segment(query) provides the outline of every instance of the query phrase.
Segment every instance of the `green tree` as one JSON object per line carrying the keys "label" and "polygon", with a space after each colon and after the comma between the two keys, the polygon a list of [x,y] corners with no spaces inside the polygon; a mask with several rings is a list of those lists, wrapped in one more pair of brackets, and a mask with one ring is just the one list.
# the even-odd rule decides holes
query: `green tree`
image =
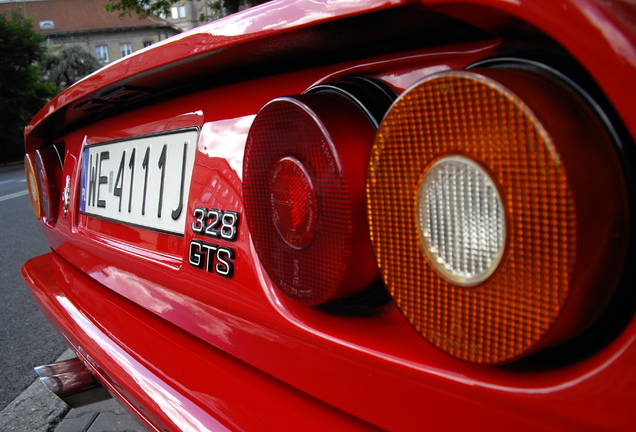
{"label": "green tree", "polygon": [[79,45],[69,45],[64,47],[58,52],[49,52],[40,63],[41,72],[47,82],[55,86],[58,91],[65,89],[77,81],[101,67],[99,61],[91,54]]}
{"label": "green tree", "polygon": [[43,57],[44,49],[41,45],[42,39],[33,29],[32,20],[23,18],[21,10],[18,9],[0,14],[0,85],[0,136],[2,140],[0,156],[0,162],[19,160],[24,156],[23,131],[25,126],[33,116],[46,102],[54,93],[52,87],[44,83],[38,73],[37,62]]}
{"label": "green tree", "polygon": [[[170,7],[181,0],[109,0],[105,7],[109,12],[119,12],[119,16],[131,15],[135,14],[141,19],[146,17],[151,14],[170,16]],[[188,0],[191,1],[206,1],[211,9],[221,12],[221,15],[227,15],[237,12],[242,8],[250,7],[267,2],[269,0]]]}

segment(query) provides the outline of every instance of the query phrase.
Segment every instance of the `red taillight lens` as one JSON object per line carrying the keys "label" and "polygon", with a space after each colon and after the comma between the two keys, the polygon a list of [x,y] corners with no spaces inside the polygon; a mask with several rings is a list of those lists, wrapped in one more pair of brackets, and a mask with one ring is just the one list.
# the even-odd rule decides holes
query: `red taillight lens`
{"label": "red taillight lens", "polygon": [[38,218],[43,216],[48,222],[52,222],[56,220],[58,207],[59,195],[59,185],[61,181],[62,173],[62,167],[60,157],[56,149],[52,147],[37,150],[25,156],[25,172],[27,179],[27,183],[34,212]]}
{"label": "red taillight lens", "polygon": [[331,94],[309,94],[300,96],[275,99],[267,104],[256,117],[249,134],[245,152],[243,178],[245,212],[254,244],[263,265],[275,285],[290,298],[306,304],[318,304],[358,292],[374,282],[379,276],[371,248],[366,221],[364,189],[367,161],[375,131],[367,116],[353,103],[343,97]]}
{"label": "red taillight lens", "polygon": [[589,327],[611,298],[621,273],[626,250],[629,221],[626,192],[620,166],[610,138],[594,112],[576,94],[557,81],[541,73],[521,70],[492,69],[475,72],[448,72],[426,79],[405,93],[391,109],[379,129],[370,164],[368,187],[370,228],[379,266],[397,306],[424,338],[442,350],[458,358],[476,363],[495,364],[509,362],[540,349],[570,339]]}

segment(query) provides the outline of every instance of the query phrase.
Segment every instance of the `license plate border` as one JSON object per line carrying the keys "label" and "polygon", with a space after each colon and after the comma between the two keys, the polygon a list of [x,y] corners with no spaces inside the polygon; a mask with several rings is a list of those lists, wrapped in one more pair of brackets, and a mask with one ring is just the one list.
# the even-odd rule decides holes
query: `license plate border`
{"label": "license plate border", "polygon": [[[83,146],[81,151],[79,213],[84,216],[96,218],[114,223],[153,231],[177,236],[184,237],[186,232],[187,212],[189,190],[194,172],[194,160],[196,157],[196,149],[200,137],[201,127],[194,126],[167,131],[156,132],[88,144]],[[192,160],[189,164],[190,177],[185,180],[187,187],[184,187],[183,198],[183,228],[178,231],[140,223],[128,220],[123,220],[92,212],[86,210],[86,202],[89,162],[87,155],[91,149],[104,146],[121,143],[131,143],[149,138],[155,138],[173,135],[183,134],[195,131],[195,136],[191,143],[194,148],[192,152]]]}

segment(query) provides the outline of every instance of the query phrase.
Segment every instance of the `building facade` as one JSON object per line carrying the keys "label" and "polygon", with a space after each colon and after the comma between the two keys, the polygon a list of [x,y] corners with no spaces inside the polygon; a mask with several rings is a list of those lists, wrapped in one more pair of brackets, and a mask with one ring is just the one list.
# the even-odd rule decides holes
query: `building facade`
{"label": "building facade", "polygon": [[20,9],[24,15],[33,19],[35,30],[46,38],[45,44],[56,52],[66,45],[79,45],[95,56],[103,64],[107,64],[152,44],[177,34],[182,30],[164,19],[154,16],[147,17],[141,20],[134,16],[119,17],[117,13],[107,12],[104,7],[108,0],[72,0],[8,1],[0,1],[0,12],[12,9]]}

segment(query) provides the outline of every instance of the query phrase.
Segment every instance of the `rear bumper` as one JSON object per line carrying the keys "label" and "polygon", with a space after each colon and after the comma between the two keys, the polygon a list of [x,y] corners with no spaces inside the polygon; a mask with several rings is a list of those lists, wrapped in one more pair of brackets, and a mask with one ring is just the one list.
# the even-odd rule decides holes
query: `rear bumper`
{"label": "rear bumper", "polygon": [[53,252],[30,260],[22,268],[23,275],[37,303],[103,385],[151,430],[191,431],[222,430],[260,430],[264,427],[273,430],[367,430],[373,427],[277,380],[174,326],[101,285]]}

